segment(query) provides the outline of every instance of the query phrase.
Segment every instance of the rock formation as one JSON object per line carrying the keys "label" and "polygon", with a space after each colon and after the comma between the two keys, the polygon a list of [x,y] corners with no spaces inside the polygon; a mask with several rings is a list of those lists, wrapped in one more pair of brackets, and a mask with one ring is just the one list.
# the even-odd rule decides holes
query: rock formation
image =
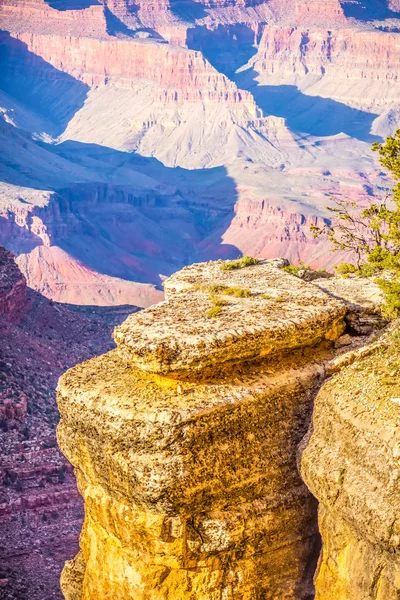
{"label": "rock formation", "polygon": [[[58,429],[59,444],[73,465],[86,508],[78,555],[66,564],[61,578],[65,600],[87,600],[91,598],[140,599],[270,598],[360,600],[395,600],[399,594],[398,520],[399,334],[396,323],[382,335],[381,294],[375,283],[355,277],[322,279],[309,283],[280,270],[285,261],[274,260],[246,266],[222,261],[191,265],[164,282],[166,301],[131,317],[115,330],[116,349],[69,371],[59,380],[58,397],[61,419]],[[315,503],[299,474],[320,503],[318,511],[322,548],[313,589],[313,577],[319,545]],[[314,398],[326,375],[339,372],[319,390],[313,412]],[[375,331],[372,341],[366,335]],[[308,433],[302,437],[312,418]]]}
{"label": "rock formation", "polygon": [[[327,218],[326,206],[332,196],[349,199],[363,205],[381,189],[380,172],[370,151],[371,141],[392,133],[400,122],[398,64],[398,2],[381,0],[263,1],[204,0],[200,2],[167,0],[2,0],[0,4],[1,33],[0,135],[5,157],[0,168],[0,241],[15,253],[30,286],[56,300],[93,304],[132,302],[144,307],[161,299],[161,281],[188,263],[215,258],[234,258],[244,252],[266,258],[284,254],[288,259],[328,267],[342,259],[326,253],[324,240],[315,240],[309,233],[309,223]],[[90,281],[83,287],[82,275]]]}
{"label": "rock formation", "polygon": [[103,309],[90,307],[85,309],[53,303],[27,287],[26,283],[11,254],[0,246],[0,539],[0,597],[9,600],[37,600],[60,598],[59,585],[59,574],[65,560],[72,557],[77,550],[79,533],[83,518],[82,502],[77,490],[71,466],[58,450],[55,435],[58,414],[55,399],[56,380],[66,368],[111,348],[111,329],[136,307],[127,307]]}
{"label": "rock formation", "polygon": [[311,431],[304,442],[301,464],[301,473],[306,483],[319,502],[319,524],[323,545],[316,577],[316,600],[395,600],[400,594],[400,565],[398,556],[400,540],[399,520],[400,508],[399,483],[400,374],[399,331],[397,327],[370,347],[349,357],[339,373],[324,385],[316,400]]}
{"label": "rock formation", "polygon": [[118,349],[70,370],[59,381],[58,402],[62,418],[57,431],[60,446],[73,465],[86,507],[80,554],[63,569],[62,588],[67,600],[83,600],[91,598],[139,599],[270,598],[310,599],[313,595],[312,575],[319,546],[314,501],[299,477],[296,466],[297,447],[310,421],[313,397],[324,374],[323,364],[332,355],[332,343],[344,331],[345,304],[313,285],[290,276],[269,261],[237,270],[224,270],[224,261],[187,267],[165,282],[166,302],[130,318],[114,332]]}

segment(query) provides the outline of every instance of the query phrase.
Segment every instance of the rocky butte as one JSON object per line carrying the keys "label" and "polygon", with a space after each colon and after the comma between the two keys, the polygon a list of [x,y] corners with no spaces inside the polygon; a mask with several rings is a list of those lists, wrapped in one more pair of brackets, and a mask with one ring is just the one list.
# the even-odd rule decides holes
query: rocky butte
{"label": "rocky butte", "polygon": [[[362,347],[375,327],[384,325],[380,313],[381,299],[374,284],[361,285],[358,279],[304,281],[283,271],[284,260],[247,265],[220,261],[191,265],[165,281],[166,301],[130,317],[114,331],[117,348],[70,370],[59,380],[58,401],[61,417],[57,433],[60,446],[75,468],[78,486],[85,503],[85,520],[80,539],[80,553],[64,567],[61,583],[65,600],[113,599],[118,600],[228,600],[337,598],[341,600],[396,599],[400,590],[397,523],[399,508],[397,488],[399,405],[395,397],[398,387],[398,333],[375,334],[375,343]],[[319,519],[323,545],[314,586],[313,579],[320,548],[316,501],[304,481],[320,502]],[[313,402],[326,376],[339,372],[321,387],[313,416]]]}

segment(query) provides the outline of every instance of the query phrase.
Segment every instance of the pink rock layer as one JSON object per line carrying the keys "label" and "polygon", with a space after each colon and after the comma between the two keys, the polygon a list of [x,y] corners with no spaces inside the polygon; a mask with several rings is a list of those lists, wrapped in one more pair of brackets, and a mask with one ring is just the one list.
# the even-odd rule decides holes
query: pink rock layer
{"label": "pink rock layer", "polygon": [[[304,28],[265,26],[261,37],[257,54],[251,61],[258,73],[274,74],[282,76],[292,75],[303,76],[310,74],[321,76],[337,73],[341,79],[379,81],[388,81],[395,83],[400,81],[399,65],[400,55],[399,34],[377,31],[368,31],[346,28],[338,31],[310,30]],[[386,98],[386,103],[391,100]]]}

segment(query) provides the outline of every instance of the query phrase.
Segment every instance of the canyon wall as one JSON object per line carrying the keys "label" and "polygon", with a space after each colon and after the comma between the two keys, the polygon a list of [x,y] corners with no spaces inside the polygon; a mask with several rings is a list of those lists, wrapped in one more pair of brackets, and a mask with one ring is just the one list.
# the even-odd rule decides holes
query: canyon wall
{"label": "canyon wall", "polygon": [[259,45],[258,53],[252,61],[256,61],[262,71],[267,69],[269,73],[294,74],[305,75],[309,73],[315,75],[328,74],[332,71],[340,70],[342,78],[349,79],[365,79],[397,82],[399,79],[398,66],[398,36],[393,33],[386,34],[380,31],[366,31],[349,28],[331,31],[295,28],[268,27],[264,29]]}
{"label": "canyon wall", "polygon": [[27,287],[26,282],[10,253],[0,246],[0,537],[2,541],[0,549],[0,596],[12,600],[41,600],[45,598],[60,599],[59,575],[64,562],[75,554],[78,548],[78,537],[83,518],[83,507],[71,466],[58,449],[55,436],[58,413],[55,401],[55,389],[58,376],[70,366],[112,348],[111,330],[136,307],[127,307],[102,309],[93,307],[81,309],[51,302]]}
{"label": "canyon wall", "polygon": [[[106,20],[103,5],[94,1],[90,7],[79,8],[79,3],[75,3],[75,10],[60,10],[55,8],[56,3],[43,0],[28,0],[21,2],[17,0],[2,0],[0,4],[0,18],[8,31],[24,31],[28,28],[34,34],[50,32],[55,35],[68,36],[81,36],[98,38],[108,37]],[[59,8],[63,7],[61,2]]]}
{"label": "canyon wall", "polygon": [[59,70],[65,71],[92,87],[107,83],[114,78],[114,84],[123,87],[132,85],[132,80],[150,80],[162,88],[162,91],[153,90],[157,99],[179,102],[201,101],[234,103],[243,101],[255,112],[255,106],[251,94],[244,90],[238,90],[235,84],[219,73],[208,63],[200,53],[175,46],[160,43],[137,40],[104,40],[76,37],[69,38],[69,44],[63,44],[59,37],[51,35],[41,36],[22,33],[15,36],[35,55],[39,56]]}
{"label": "canyon wall", "polygon": [[[345,304],[315,287],[291,276],[267,262],[235,271],[222,270],[223,262],[189,266],[165,282],[166,301],[129,319],[114,331],[118,349],[67,372],[58,383],[58,402],[62,418],[57,431],[60,446],[74,465],[78,483],[87,508],[79,555],[65,566],[61,585],[67,600],[96,598],[139,599],[269,598],[308,599],[313,595],[312,576],[320,543],[316,528],[316,504],[300,479],[296,467],[296,451],[311,416],[312,400],[324,374],[323,364],[331,355],[332,344],[344,331]],[[213,316],[213,294],[219,294],[219,311]],[[282,301],[287,318],[282,319]]]}
{"label": "canyon wall", "polygon": [[295,5],[295,15],[298,21],[298,22],[307,24],[310,23],[315,24],[315,22],[322,21],[326,23],[333,22],[339,25],[345,25],[345,16],[340,0],[327,0],[321,3],[317,0],[296,0]]}
{"label": "canyon wall", "polygon": [[[17,208],[7,201],[0,209],[0,218],[4,218],[4,225],[0,229],[0,241],[18,254],[17,262],[31,287],[56,301],[92,305],[134,304],[143,308],[163,299],[162,291],[147,282],[151,281],[152,275],[141,263],[140,259],[132,260],[126,265],[127,246],[140,255],[146,246],[145,233],[133,240],[128,238],[135,226],[134,222],[140,212],[163,211],[163,191],[153,189],[134,192],[129,188],[103,184],[92,185],[88,184],[73,188],[65,188],[56,193],[45,195],[43,205],[21,203]],[[72,252],[68,253],[68,247],[75,239],[77,246],[83,245],[85,239],[93,237],[95,222],[106,217],[115,224],[115,246],[120,245],[120,255],[114,250],[114,263],[120,262],[120,268],[109,265],[108,274],[102,272],[99,262],[107,259],[101,243],[91,240],[91,251],[97,242],[98,248],[93,264],[86,264]],[[119,211],[124,211],[125,226],[128,230],[123,238],[123,228],[116,224]],[[147,243],[148,259],[157,252],[155,241],[152,246]],[[135,269],[137,280],[142,280],[143,284],[127,280]],[[112,236],[110,227],[105,245],[109,244]],[[171,196],[175,193],[172,187]]]}
{"label": "canyon wall", "polygon": [[[38,0],[2,0],[0,14],[5,32],[1,34],[0,133],[5,156],[0,167],[0,241],[15,253],[30,286],[56,300],[89,304],[132,303],[145,307],[162,297],[161,281],[189,262],[214,258],[233,258],[245,252],[265,258],[280,255],[328,267],[342,259],[324,252],[325,241],[311,237],[308,224],[325,220],[330,197],[350,199],[362,206],[381,191],[381,174],[369,147],[376,138],[393,132],[399,122],[398,38],[396,14],[381,2],[306,2],[271,0],[267,2],[165,2]],[[87,205],[94,188],[102,199],[101,205]],[[102,193],[105,185],[119,192]]]}
{"label": "canyon wall", "polygon": [[0,246],[0,314],[5,314],[9,315],[11,320],[16,317],[27,301],[27,295],[26,282],[22,274],[13,260],[13,255]]}

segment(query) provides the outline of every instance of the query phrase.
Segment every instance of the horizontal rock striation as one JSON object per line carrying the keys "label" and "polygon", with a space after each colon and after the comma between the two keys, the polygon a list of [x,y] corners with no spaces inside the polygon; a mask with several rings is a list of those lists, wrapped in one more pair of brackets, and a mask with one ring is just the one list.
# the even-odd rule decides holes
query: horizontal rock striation
{"label": "horizontal rock striation", "polygon": [[[319,542],[315,526],[315,503],[299,478],[296,466],[297,447],[310,419],[313,395],[319,386],[332,343],[343,331],[344,303],[266,263],[227,272],[220,269],[228,263],[217,262],[186,268],[165,283],[167,301],[142,313],[146,322],[129,319],[115,335],[119,348],[68,372],[59,381],[58,400],[61,416],[58,432],[59,445],[74,465],[80,491],[85,499],[86,515],[81,537],[81,553],[63,569],[62,588],[66,599],[158,600],[172,598],[179,600],[279,598],[305,600],[313,595],[312,574]],[[222,312],[214,317],[204,315],[211,305],[205,290],[219,298]],[[198,341],[207,321],[210,335],[202,335],[201,353]],[[131,348],[121,339],[131,333]],[[155,362],[152,344],[160,351]],[[274,340],[281,352],[271,352]],[[253,323],[257,313],[259,330]],[[175,348],[172,362],[169,350]]]}
{"label": "horizontal rock striation", "polygon": [[55,2],[48,2],[44,0],[2,0],[0,6],[0,15],[3,25],[2,29],[15,32],[24,31],[28,28],[33,34],[47,33],[50,31],[54,34],[65,36],[80,36],[100,38],[108,37],[106,20],[103,5],[94,1],[90,7],[86,3],[86,8],[71,10],[58,10],[54,8]]}
{"label": "horizontal rock striation", "polygon": [[338,25],[343,25],[345,21],[345,17],[342,5],[340,0],[327,0],[322,3],[318,0],[296,0],[295,5],[295,15],[299,23],[310,23],[315,24],[316,22],[323,21],[326,23],[334,23]]}
{"label": "horizontal rock striation", "polygon": [[199,52],[165,44],[138,40],[118,40],[112,39],[102,40],[86,38],[70,38],[67,44],[60,43],[60,38],[54,35],[36,36],[21,32],[17,37],[26,44],[29,51],[42,58],[61,71],[65,71],[92,87],[112,82],[119,87],[130,88],[139,79],[152,81],[159,87],[154,90],[154,98],[160,101],[173,102],[207,101],[212,102],[245,103],[256,116],[255,103],[250,93],[244,90],[239,90],[236,85],[213,68]]}
{"label": "horizontal rock striation", "polygon": [[[230,103],[243,103],[256,113],[254,100],[249,92],[238,89],[235,84],[211,66],[201,53],[158,41],[111,35],[104,19],[104,7],[99,5],[82,10],[57,11],[51,8],[42,0],[30,3],[15,4],[12,0],[7,0],[0,13],[4,29],[8,30],[12,37],[23,43],[29,52],[23,59],[34,64],[38,76],[47,77],[39,57],[57,69],[60,73],[52,72],[50,76],[62,78],[62,71],[92,87],[113,83],[119,87],[130,89],[140,79],[155,82],[154,98],[160,101],[175,103],[195,101]],[[12,61],[12,53],[7,65],[8,70],[21,68],[19,55]]]}
{"label": "horizontal rock striation", "polygon": [[339,374],[324,385],[316,400],[312,427],[304,442],[301,463],[302,476],[312,492],[320,502],[319,517],[323,546],[316,578],[316,600],[359,600],[395,600],[400,594],[400,566],[398,556],[400,544],[399,514],[400,510],[399,473],[400,399],[399,369],[400,363],[398,327],[364,352],[356,352],[352,364],[349,360]]}
{"label": "horizontal rock striation", "polygon": [[[300,27],[288,27],[266,26],[261,37],[257,55],[251,60],[257,72],[271,75],[280,73],[281,77],[290,76],[304,76],[309,74],[318,76],[336,74],[343,80],[364,80],[399,83],[399,75],[397,67],[399,58],[398,34],[379,31],[366,31],[362,29],[348,28],[330,31],[318,29],[314,30]],[[387,103],[392,99],[386,98]]]}

